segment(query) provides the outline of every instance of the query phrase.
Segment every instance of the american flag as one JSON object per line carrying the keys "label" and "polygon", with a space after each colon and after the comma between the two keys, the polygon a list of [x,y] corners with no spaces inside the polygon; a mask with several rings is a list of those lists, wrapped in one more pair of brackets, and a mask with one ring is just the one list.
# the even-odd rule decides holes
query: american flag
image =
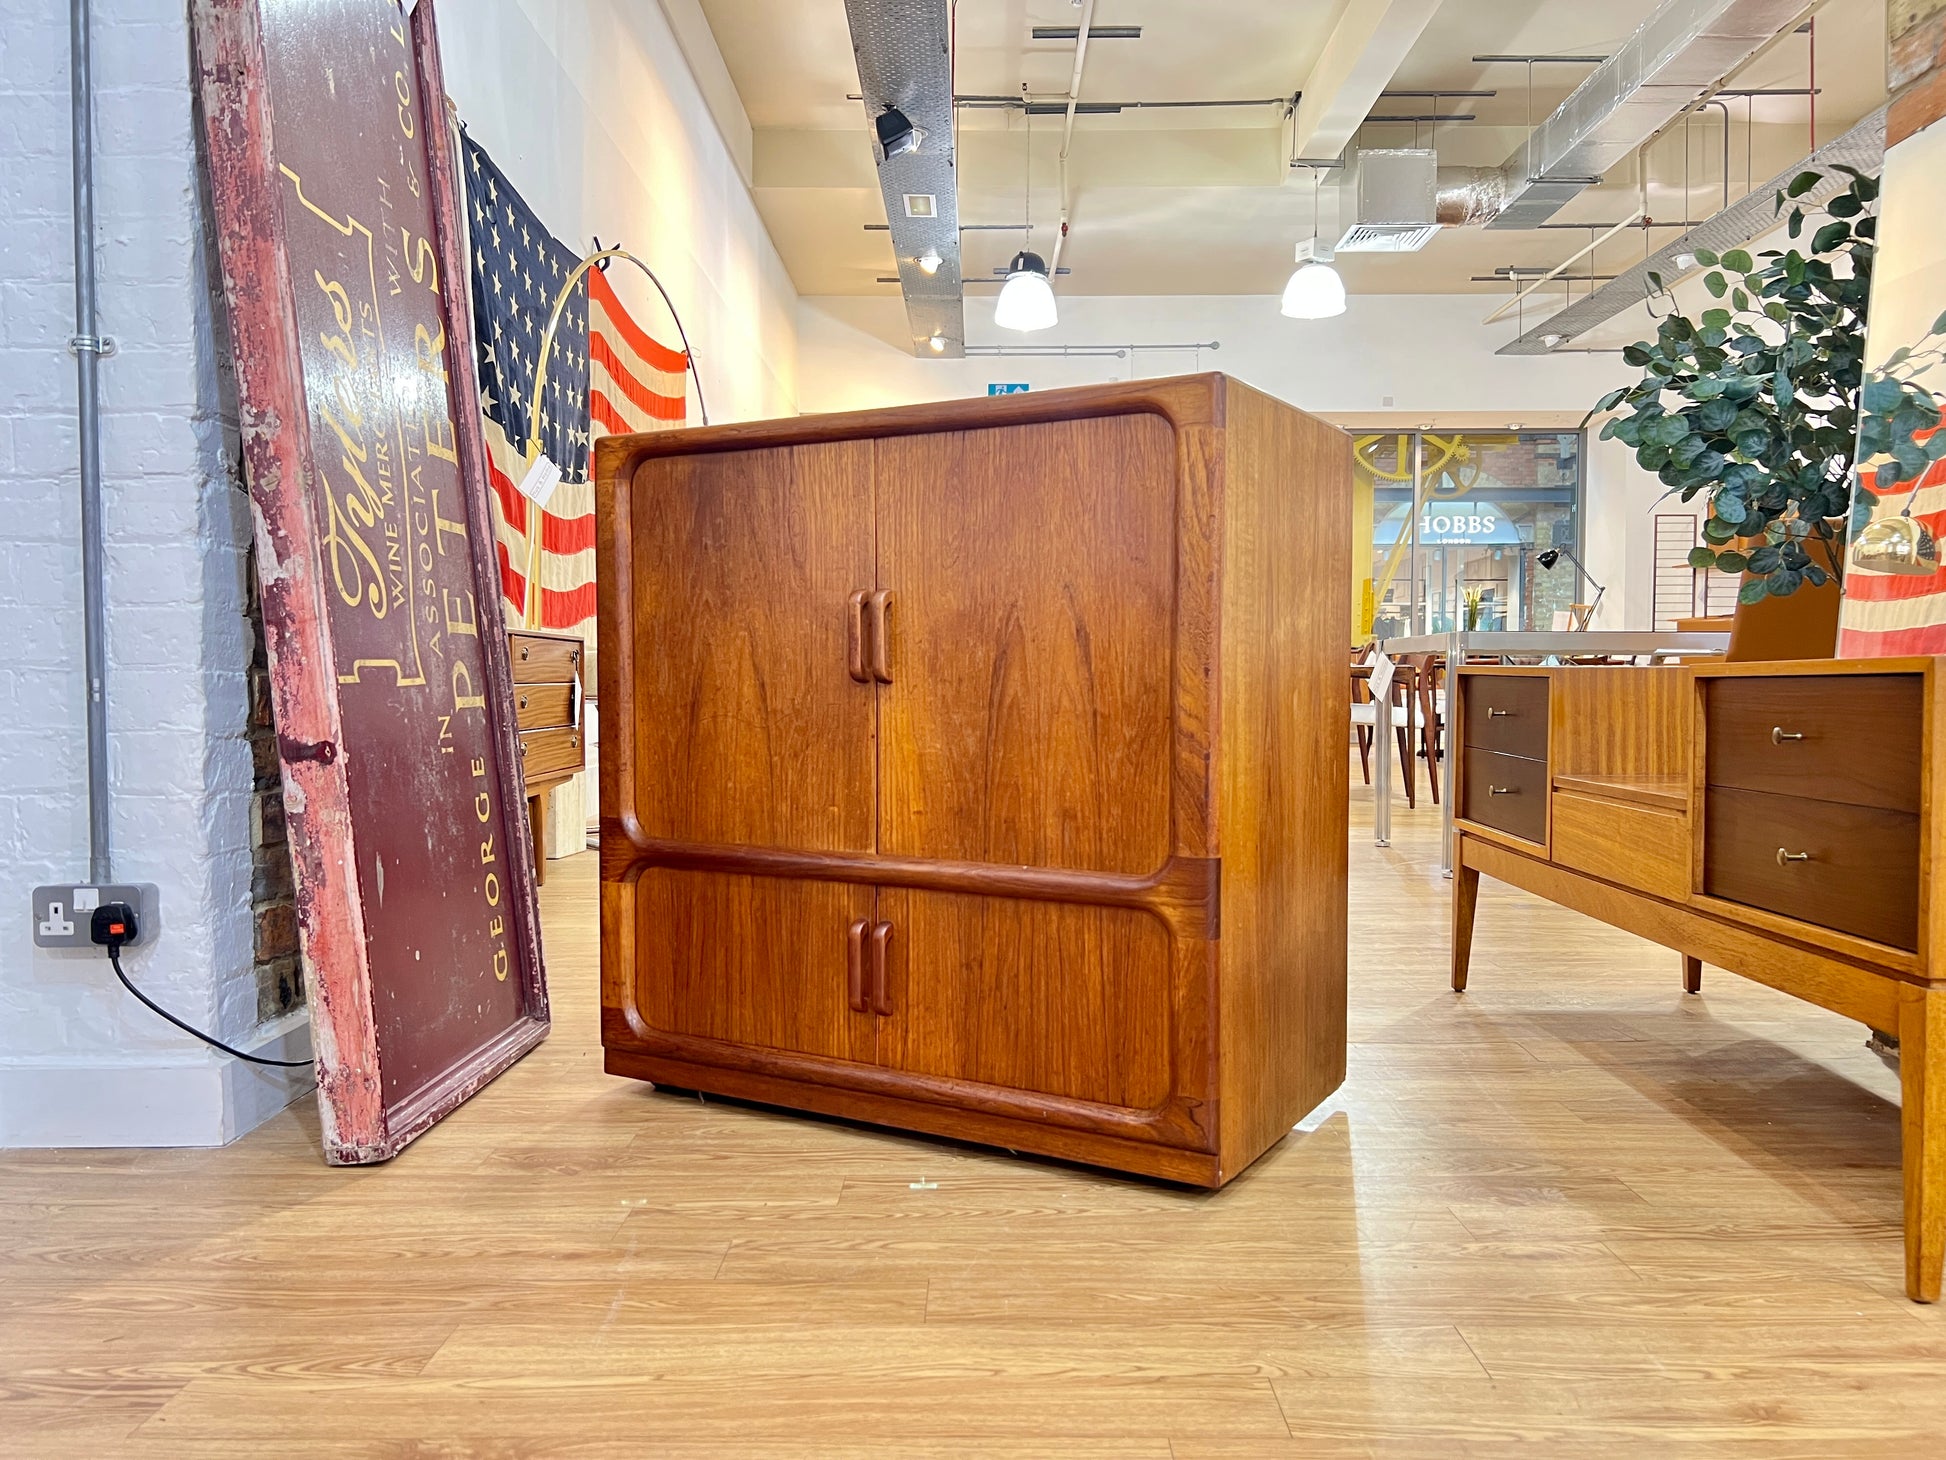
{"label": "american flag", "polygon": [[[1840,658],[1946,654],[1946,577],[1939,574],[1893,574],[1847,565],[1836,652]],[[1915,482],[1909,480],[1889,488],[1881,497],[1874,517],[1893,517],[1909,503],[1912,514],[1938,542],[1946,531],[1946,459],[1929,464]],[[1874,480],[1875,465],[1867,462],[1861,474],[1868,485]],[[1911,433],[1921,446],[1935,433],[1929,429]]]}
{"label": "american flag", "polygon": [[472,290],[485,435],[495,500],[497,548],[508,623],[526,622],[530,532],[538,522],[541,543],[538,626],[579,635],[586,641],[590,677],[595,657],[595,531],[593,490],[588,478],[591,437],[681,427],[685,418],[687,356],[657,343],[629,317],[600,269],[591,270],[567,301],[550,350],[538,421],[540,447],[563,473],[543,512],[518,490],[534,428],[528,418],[542,334],[554,303],[581,255],[551,236],[481,146],[463,133]]}

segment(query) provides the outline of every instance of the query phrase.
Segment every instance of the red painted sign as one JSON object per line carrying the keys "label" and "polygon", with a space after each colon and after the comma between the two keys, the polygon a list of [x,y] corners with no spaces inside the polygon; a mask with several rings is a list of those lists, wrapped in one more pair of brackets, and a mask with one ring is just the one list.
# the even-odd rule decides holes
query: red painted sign
{"label": "red painted sign", "polygon": [[467,312],[467,276],[431,0],[196,0],[197,57],[240,403],[243,450],[256,517],[258,566],[328,1158],[341,1164],[387,1159],[545,1037],[548,1016],[533,879]]}

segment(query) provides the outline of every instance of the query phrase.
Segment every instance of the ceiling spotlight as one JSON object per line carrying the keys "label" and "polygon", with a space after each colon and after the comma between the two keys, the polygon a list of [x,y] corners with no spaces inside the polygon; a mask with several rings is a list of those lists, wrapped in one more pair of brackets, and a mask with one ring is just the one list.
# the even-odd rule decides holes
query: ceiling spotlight
{"label": "ceiling spotlight", "polygon": [[1546,333],[1541,338],[1541,342],[1546,349],[1553,350],[1566,342],[1567,336],[1557,333]]}
{"label": "ceiling spotlight", "polygon": [[947,342],[942,332],[935,330],[928,340],[929,347],[933,353],[938,354],[945,352]]}
{"label": "ceiling spotlight", "polygon": [[1346,309],[1346,291],[1342,280],[1332,264],[1333,250],[1312,238],[1299,244],[1296,251],[1297,267],[1284,289],[1281,302],[1281,311],[1285,316],[1300,319],[1321,319],[1342,315]]}
{"label": "ceiling spotlight", "polygon": [[1682,252],[1675,256],[1673,262],[1678,269],[1686,272],[1693,269],[1697,266],[1698,260],[1695,254],[1691,252]]}
{"label": "ceiling spotlight", "polygon": [[935,247],[929,247],[915,259],[916,264],[922,273],[929,277],[937,274],[943,263],[942,257]]}
{"label": "ceiling spotlight", "polygon": [[996,305],[994,319],[997,326],[1021,332],[1032,332],[1050,327],[1058,323],[1058,309],[1049,278],[1047,263],[1038,254],[1024,250],[1014,255]]}
{"label": "ceiling spotlight", "polygon": [[918,150],[924,138],[924,132],[913,124],[905,114],[896,108],[889,108],[876,117],[875,130],[883,157],[888,160],[896,156]]}

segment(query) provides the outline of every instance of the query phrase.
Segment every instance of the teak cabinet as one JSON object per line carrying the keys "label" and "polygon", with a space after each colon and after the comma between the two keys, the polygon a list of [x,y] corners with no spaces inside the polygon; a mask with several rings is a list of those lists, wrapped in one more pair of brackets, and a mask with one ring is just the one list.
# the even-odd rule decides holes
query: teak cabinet
{"label": "teak cabinet", "polygon": [[1218,375],[604,440],[597,447],[602,701],[611,726],[602,763],[602,1033],[610,1072],[1216,1186],[1238,1173],[1343,1080],[1345,1035],[1347,754],[1342,680],[1350,545],[1350,447],[1343,433]]}
{"label": "teak cabinet", "polygon": [[1455,738],[1464,748],[1457,782],[1452,981],[1466,988],[1479,879],[1484,873],[1680,951],[1687,992],[1700,993],[1704,962],[1773,986],[1899,1039],[1908,1294],[1936,1301],[1946,1260],[1946,905],[1937,892],[1946,857],[1946,819],[1935,813],[1946,781],[1946,659],[1892,658],[1659,667],[1463,668],[1457,676]]}

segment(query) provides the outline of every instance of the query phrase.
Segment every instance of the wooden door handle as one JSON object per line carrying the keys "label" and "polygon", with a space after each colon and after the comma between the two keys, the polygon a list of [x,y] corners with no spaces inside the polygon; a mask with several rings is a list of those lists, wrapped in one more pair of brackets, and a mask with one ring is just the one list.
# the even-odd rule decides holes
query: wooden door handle
{"label": "wooden door handle", "polygon": [[890,589],[881,589],[870,595],[870,659],[872,676],[879,682],[888,684],[892,682],[889,654],[888,612],[892,594]]}
{"label": "wooden door handle", "polygon": [[865,942],[868,926],[867,920],[860,919],[851,924],[848,936],[848,1005],[853,1012],[864,1013],[869,1012],[866,983]]}
{"label": "wooden door handle", "polygon": [[867,633],[866,610],[869,593],[865,589],[851,593],[848,602],[847,635],[848,639],[848,673],[855,682],[871,683],[871,673],[867,665]]}
{"label": "wooden door handle", "polygon": [[889,986],[888,954],[893,925],[888,922],[880,922],[873,927],[870,934],[871,950],[871,1008],[875,1014],[883,1016],[892,1014]]}

